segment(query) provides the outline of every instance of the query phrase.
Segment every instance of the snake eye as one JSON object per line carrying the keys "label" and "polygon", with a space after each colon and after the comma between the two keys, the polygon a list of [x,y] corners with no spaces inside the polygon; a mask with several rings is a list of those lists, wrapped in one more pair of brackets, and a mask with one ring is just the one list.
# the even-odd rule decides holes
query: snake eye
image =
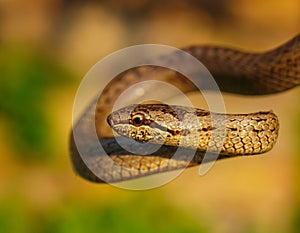
{"label": "snake eye", "polygon": [[141,126],[143,123],[144,119],[144,115],[140,114],[137,114],[131,117],[133,118],[131,120],[133,125],[139,127],[137,126]]}

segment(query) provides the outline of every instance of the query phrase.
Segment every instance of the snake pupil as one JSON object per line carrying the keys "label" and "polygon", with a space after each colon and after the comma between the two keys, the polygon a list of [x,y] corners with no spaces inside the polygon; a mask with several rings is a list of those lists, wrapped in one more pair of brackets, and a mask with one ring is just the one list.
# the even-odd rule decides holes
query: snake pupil
{"label": "snake pupil", "polygon": [[134,123],[136,124],[140,124],[141,122],[141,121],[140,117],[136,117],[135,119],[134,117]]}

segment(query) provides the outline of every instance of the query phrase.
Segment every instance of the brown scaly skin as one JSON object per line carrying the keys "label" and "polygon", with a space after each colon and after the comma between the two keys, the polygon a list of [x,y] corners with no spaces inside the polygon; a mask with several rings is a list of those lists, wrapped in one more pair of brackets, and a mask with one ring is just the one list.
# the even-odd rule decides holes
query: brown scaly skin
{"label": "brown scaly skin", "polygon": [[[83,161],[74,142],[73,132],[71,135],[70,147],[71,151],[71,158],[75,169],[79,175],[91,181],[98,182],[114,182],[136,178],[151,174],[196,165],[202,161],[201,151],[197,153],[190,163],[182,154],[182,159],[171,159],[173,147],[165,146],[156,154],[147,156],[133,155],[121,148],[112,136],[111,130],[106,121],[107,116],[112,112],[112,106],[121,93],[130,86],[142,81],[155,79],[168,82],[183,91],[184,93],[197,90],[195,86],[180,74],[166,68],[150,66],[144,66],[131,69],[119,75],[107,85],[97,102],[96,109],[88,108],[83,114],[73,128],[80,132],[80,136],[79,140],[88,140],[90,127],[95,127],[90,124],[90,118],[95,116],[97,134],[102,143],[104,149],[111,157],[93,154],[92,148],[86,148],[92,153],[85,156],[88,163],[88,167]],[[249,53],[243,52],[233,49],[209,46],[194,46],[183,49],[201,61],[208,69],[212,74],[219,86],[221,91],[250,95],[259,95],[270,94],[284,91],[300,85],[300,34],[283,45],[273,50],[263,53]],[[185,63],[175,56],[175,63]],[[134,166],[138,168],[136,172],[127,169]],[[122,166],[115,166],[114,161]],[[91,171],[91,166],[96,175]],[[227,156],[219,156],[219,159]]]}

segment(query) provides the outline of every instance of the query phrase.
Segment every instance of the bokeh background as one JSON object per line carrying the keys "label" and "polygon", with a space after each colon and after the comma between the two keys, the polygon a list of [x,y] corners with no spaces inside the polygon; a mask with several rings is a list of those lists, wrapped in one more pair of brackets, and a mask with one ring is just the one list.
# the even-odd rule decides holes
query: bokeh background
{"label": "bokeh background", "polygon": [[300,148],[300,112],[299,108],[300,92],[298,88],[279,94],[263,97],[242,97],[228,94],[224,95],[228,112],[243,112],[274,109],[281,121],[280,137],[277,144],[271,152],[261,156],[236,158],[217,162],[205,176],[198,176],[198,167],[188,169],[175,180],[161,187],[146,191],[127,191],[108,185],[91,183],[74,174],[69,158],[68,139],[72,122],[72,106],[78,85],[88,70],[101,58],[119,49],[136,44],[157,43],[180,47],[195,44],[213,44],[233,46],[251,51],[261,51],[275,47],[300,32],[300,2],[296,0],[189,0],[185,1],[127,0],[90,0],[86,1],[50,0],[37,1],[0,0],[0,232],[26,233],[33,232],[73,232],[221,232],[300,232]]}

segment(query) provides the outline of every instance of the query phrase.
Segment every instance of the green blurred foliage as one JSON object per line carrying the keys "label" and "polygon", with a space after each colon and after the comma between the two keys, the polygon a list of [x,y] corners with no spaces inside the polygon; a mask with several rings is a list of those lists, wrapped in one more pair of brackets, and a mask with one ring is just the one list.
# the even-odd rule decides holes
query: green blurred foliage
{"label": "green blurred foliage", "polygon": [[64,68],[44,51],[37,51],[37,49],[29,48],[25,46],[15,45],[3,45],[0,49],[0,68],[1,72],[0,85],[0,115],[4,118],[7,125],[8,138],[13,148],[17,150],[18,154],[33,159],[37,159],[37,154],[46,152],[50,148],[49,141],[50,136],[48,121],[45,116],[46,106],[44,97],[46,92],[51,88],[58,88],[71,82],[71,73]]}
{"label": "green blurred foliage", "polygon": [[68,202],[61,206],[56,206],[46,212],[41,211],[37,213],[24,204],[24,202],[13,199],[8,200],[3,207],[3,211],[0,212],[0,233],[27,233],[31,232],[52,233],[65,233],[69,232],[76,233],[94,232],[117,233],[125,232],[134,233],[157,233],[161,232],[184,233],[192,233],[197,232],[202,233],[209,232],[205,226],[206,222],[204,216],[191,217],[181,210],[171,206],[157,197],[142,194],[126,202],[117,201],[113,204],[93,203],[81,203],[77,200],[74,202]]}
{"label": "green blurred foliage", "polygon": [[0,232],[6,233],[7,232],[24,232],[29,233],[31,229],[30,230],[31,220],[31,216],[28,209],[26,207],[24,200],[19,200],[13,199],[15,200],[10,200],[2,201],[1,205],[0,218]]}

